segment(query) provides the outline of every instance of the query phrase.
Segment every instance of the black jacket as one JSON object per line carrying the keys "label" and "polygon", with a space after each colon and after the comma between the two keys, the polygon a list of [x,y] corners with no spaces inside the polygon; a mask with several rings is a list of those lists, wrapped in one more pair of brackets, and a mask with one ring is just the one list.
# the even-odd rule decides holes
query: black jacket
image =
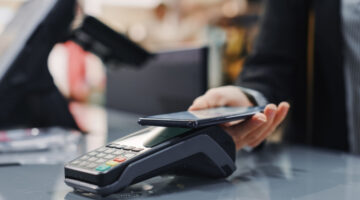
{"label": "black jacket", "polygon": [[[349,151],[347,131],[344,75],[343,71],[342,40],[340,10],[341,0],[267,0],[260,32],[252,52],[248,58],[243,71],[239,79],[239,84],[243,87],[247,87],[262,92],[269,101],[275,103],[286,100],[291,102],[291,110],[286,133],[286,137],[292,141],[303,143],[307,142],[317,146]],[[307,69],[309,13],[311,10],[314,14],[315,18],[313,85],[310,81],[310,87],[313,88],[312,108],[309,112],[309,97]],[[307,138],[307,133],[311,134],[311,138]]]}

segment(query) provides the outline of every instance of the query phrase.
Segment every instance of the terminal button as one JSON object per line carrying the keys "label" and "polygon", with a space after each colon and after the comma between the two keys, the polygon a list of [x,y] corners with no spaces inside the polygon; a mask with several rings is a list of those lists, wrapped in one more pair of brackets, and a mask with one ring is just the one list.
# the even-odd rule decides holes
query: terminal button
{"label": "terminal button", "polygon": [[98,153],[94,151],[95,152],[91,152],[87,154],[90,156],[94,156]]}
{"label": "terminal button", "polygon": [[123,148],[127,146],[118,144],[117,146],[116,144],[116,148],[121,149],[125,149]]}
{"label": "terminal button", "polygon": [[114,152],[111,154],[118,155],[119,155],[123,153],[125,151],[121,150],[118,150]]}
{"label": "terminal button", "polygon": [[127,150],[131,150],[135,148],[136,147],[128,146],[124,145],[122,148],[122,149]]}
{"label": "terminal button", "polygon": [[115,156],[111,154],[104,156],[105,159],[113,159]]}
{"label": "terminal button", "polygon": [[80,161],[78,160],[74,160],[76,161],[71,162],[71,164],[76,165],[80,163]]}
{"label": "terminal button", "polygon": [[88,161],[93,162],[97,160],[99,158],[94,157],[92,157],[88,159]]}
{"label": "terminal button", "polygon": [[108,149],[105,147],[103,147],[101,148],[96,151],[101,152],[102,152]]}
{"label": "terminal button", "polygon": [[126,161],[126,158],[124,157],[117,157],[113,160],[117,162],[122,162]]}
{"label": "terminal button", "polygon": [[87,168],[93,168],[97,166],[97,164],[93,163],[91,163],[87,165]]}
{"label": "terminal button", "polygon": [[111,166],[103,164],[99,166],[95,169],[98,171],[103,172],[110,169],[111,167]]}
{"label": "terminal button", "polygon": [[116,150],[114,149],[109,149],[105,151],[103,152],[105,153],[112,153]]}
{"label": "terminal button", "polygon": [[106,165],[112,166],[112,167],[117,165],[120,163],[112,160],[107,162],[106,161]]}
{"label": "terminal button", "polygon": [[94,162],[98,163],[103,163],[107,160],[103,159],[99,159]]}
{"label": "terminal button", "polygon": [[117,144],[113,143],[115,144],[111,144],[107,145],[107,147],[114,148],[116,148]]}
{"label": "terminal button", "polygon": [[80,160],[86,160],[90,158],[91,157],[84,155],[86,156],[81,157]]}
{"label": "terminal button", "polygon": [[83,167],[87,166],[89,163],[85,161],[81,162],[78,166]]}
{"label": "terminal button", "polygon": [[126,153],[122,155],[127,158],[131,158],[137,155],[134,153]]}
{"label": "terminal button", "polygon": [[145,149],[141,148],[135,148],[131,150],[135,152],[139,152]]}
{"label": "terminal button", "polygon": [[99,158],[106,156],[106,154],[102,153],[100,153],[95,156]]}

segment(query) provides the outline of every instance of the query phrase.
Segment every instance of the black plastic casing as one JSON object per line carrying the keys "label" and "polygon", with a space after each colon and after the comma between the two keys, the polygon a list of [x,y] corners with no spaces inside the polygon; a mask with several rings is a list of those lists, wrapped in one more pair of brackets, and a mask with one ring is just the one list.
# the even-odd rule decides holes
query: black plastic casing
{"label": "black plastic casing", "polygon": [[236,168],[235,163],[235,146],[231,137],[219,127],[214,126],[192,130],[181,136],[172,139],[156,146],[119,167],[115,169],[111,170],[107,173],[90,174],[85,170],[75,170],[69,166],[65,166],[65,180],[66,184],[78,190],[94,193],[105,196],[118,191],[130,185],[158,175],[167,174],[201,176],[216,178],[223,178],[232,174]]}
{"label": "black plastic casing", "polygon": [[[9,128],[21,126],[30,127],[42,127],[59,126],[78,129],[73,118],[68,109],[68,102],[60,93],[55,85],[48,68],[48,57],[55,44],[65,39],[70,34],[70,25],[74,18],[76,5],[76,0],[58,0],[46,16],[39,23],[28,39],[21,51],[19,51],[10,67],[0,82],[0,128]],[[49,1],[44,3],[50,3],[55,1]]]}

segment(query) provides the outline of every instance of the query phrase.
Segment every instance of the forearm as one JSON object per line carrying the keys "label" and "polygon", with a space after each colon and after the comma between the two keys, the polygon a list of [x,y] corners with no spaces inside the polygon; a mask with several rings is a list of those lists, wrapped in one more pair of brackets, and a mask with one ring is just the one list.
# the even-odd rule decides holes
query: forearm
{"label": "forearm", "polygon": [[308,1],[269,0],[267,0],[264,14],[261,25],[259,34],[257,38],[254,46],[250,54],[247,58],[242,72],[240,75],[236,85],[258,91],[271,103],[279,103],[282,101],[291,99],[297,91],[295,86],[297,81],[297,77],[302,76],[306,65],[307,23],[309,5]]}
{"label": "forearm", "polygon": [[254,106],[264,106],[268,104],[269,103],[265,96],[260,92],[259,91],[248,88],[242,87],[240,85],[240,88],[248,98],[250,101],[250,102],[254,104]]}

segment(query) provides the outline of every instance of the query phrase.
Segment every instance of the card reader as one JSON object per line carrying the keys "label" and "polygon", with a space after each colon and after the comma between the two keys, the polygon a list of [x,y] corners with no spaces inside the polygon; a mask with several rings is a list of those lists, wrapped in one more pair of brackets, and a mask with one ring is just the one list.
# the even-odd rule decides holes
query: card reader
{"label": "card reader", "polygon": [[223,178],[232,174],[236,168],[234,163],[235,159],[235,146],[231,137],[219,127],[214,126],[197,129],[154,127],[150,127],[139,131],[114,141],[104,146],[79,157],[65,165],[65,183],[77,190],[93,193],[105,196],[121,190],[130,185],[158,175],[166,174],[199,176],[203,176],[217,178]]}

